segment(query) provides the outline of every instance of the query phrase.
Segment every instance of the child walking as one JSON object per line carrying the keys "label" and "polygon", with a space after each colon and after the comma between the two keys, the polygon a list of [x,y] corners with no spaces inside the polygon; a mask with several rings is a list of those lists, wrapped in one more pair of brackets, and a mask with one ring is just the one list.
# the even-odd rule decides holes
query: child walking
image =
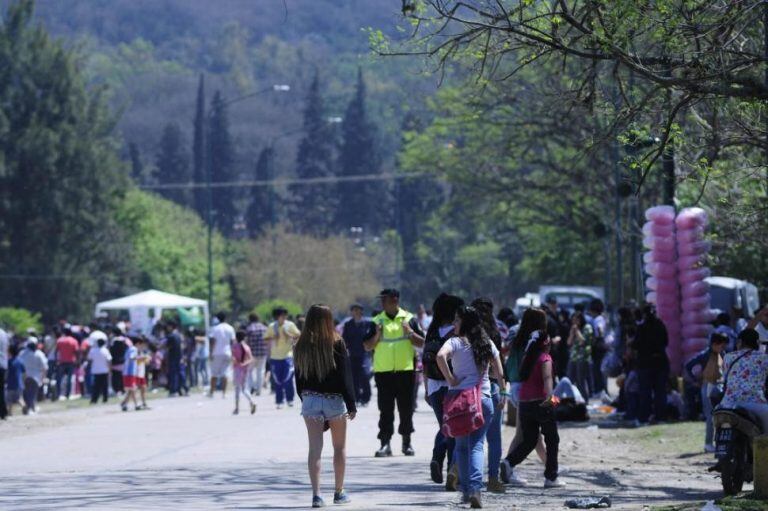
{"label": "child walking", "polygon": [[295,374],[297,391],[302,402],[302,413],[308,433],[309,446],[308,459],[308,469],[313,492],[312,507],[319,508],[325,505],[320,493],[320,464],[325,426],[329,426],[334,452],[333,461],[335,481],[334,504],[345,504],[351,502],[344,489],[344,481],[346,458],[345,446],[346,440],[347,417],[353,420],[357,412],[350,359],[344,342],[334,328],[333,316],[330,308],[324,305],[312,305],[307,313],[305,326],[294,348]]}
{"label": "child walking", "polygon": [[247,335],[245,331],[240,330],[236,332],[236,341],[232,346],[233,372],[233,378],[235,389],[235,408],[233,412],[234,415],[239,414],[239,408],[240,394],[243,394],[250,404],[250,411],[253,415],[256,410],[256,406],[248,390],[246,390],[246,384],[253,360],[252,353],[246,341]]}
{"label": "child walking", "polygon": [[545,480],[544,488],[562,487],[566,484],[558,479],[558,456],[559,438],[554,410],[557,401],[553,399],[553,366],[550,354],[551,342],[545,330],[538,330],[533,332],[528,342],[520,369],[519,377],[521,381],[519,411],[523,438],[521,443],[516,446],[503,462],[511,477],[515,477],[514,468],[525,459],[536,447],[540,432],[543,434],[546,447]]}

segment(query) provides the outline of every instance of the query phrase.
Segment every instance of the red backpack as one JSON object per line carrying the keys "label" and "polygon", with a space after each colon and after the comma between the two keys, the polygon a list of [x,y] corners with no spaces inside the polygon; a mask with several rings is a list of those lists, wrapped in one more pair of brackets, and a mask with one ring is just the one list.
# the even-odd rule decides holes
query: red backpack
{"label": "red backpack", "polygon": [[481,428],[484,424],[484,420],[482,408],[482,404],[481,383],[473,387],[459,391],[450,392],[445,396],[443,406],[443,424],[441,430],[444,435],[455,438],[456,437],[465,436]]}

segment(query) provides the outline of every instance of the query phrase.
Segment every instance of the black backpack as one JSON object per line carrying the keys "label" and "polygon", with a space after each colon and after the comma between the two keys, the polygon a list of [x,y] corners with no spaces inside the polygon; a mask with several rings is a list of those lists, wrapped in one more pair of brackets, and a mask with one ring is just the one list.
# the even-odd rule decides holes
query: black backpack
{"label": "black backpack", "polygon": [[[445,379],[437,364],[437,354],[445,342],[449,339],[454,336],[453,330],[443,337],[434,336],[431,340],[426,340],[422,354],[422,360],[424,371],[428,378],[443,381]],[[449,368],[451,364],[449,360]]]}

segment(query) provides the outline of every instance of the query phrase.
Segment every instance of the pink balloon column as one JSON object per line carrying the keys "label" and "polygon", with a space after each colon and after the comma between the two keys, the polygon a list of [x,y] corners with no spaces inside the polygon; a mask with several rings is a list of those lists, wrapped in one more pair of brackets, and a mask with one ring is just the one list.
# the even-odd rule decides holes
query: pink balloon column
{"label": "pink balloon column", "polygon": [[706,347],[712,328],[710,324],[714,317],[710,309],[709,284],[703,280],[710,276],[710,270],[704,266],[711,244],[704,239],[704,232],[708,222],[706,212],[699,208],[685,208],[676,217],[678,259],[677,264],[681,294],[681,318],[683,343],[682,348],[683,360],[687,360]]}
{"label": "pink balloon column", "polygon": [[678,284],[677,247],[676,240],[675,209],[671,206],[658,206],[647,209],[645,216],[648,221],[643,227],[644,246],[650,250],[644,255],[645,270],[649,277],[645,283],[649,291],[646,297],[647,301],[656,305],[659,318],[663,321],[668,331],[669,341],[667,351],[673,372],[679,372],[682,360],[681,342],[680,303],[680,289]]}

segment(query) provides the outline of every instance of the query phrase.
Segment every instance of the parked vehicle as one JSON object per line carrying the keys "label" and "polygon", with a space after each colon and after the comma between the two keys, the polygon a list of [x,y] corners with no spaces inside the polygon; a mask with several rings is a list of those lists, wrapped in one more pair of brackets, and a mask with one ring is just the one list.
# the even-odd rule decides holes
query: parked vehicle
{"label": "parked vehicle", "polygon": [[540,307],[541,305],[540,298],[538,293],[529,293],[531,292],[525,294],[525,296],[517,299],[515,303],[514,309],[515,315],[519,318],[521,318],[523,313],[527,308],[534,307]]}
{"label": "parked vehicle", "polygon": [[718,461],[710,470],[720,472],[723,490],[726,495],[735,495],[741,491],[744,482],[751,482],[753,478],[753,458],[752,447],[753,439],[761,434],[760,420],[747,410],[739,407],[735,409],[720,409],[715,411],[713,415],[713,422],[716,429],[716,448],[715,455]]}
{"label": "parked vehicle", "polygon": [[746,281],[728,277],[716,276],[705,279],[710,285],[711,308],[720,312],[732,313],[733,308],[742,309],[744,319],[752,318],[759,309],[760,304],[758,290],[756,286]]}
{"label": "parked vehicle", "polygon": [[574,311],[577,305],[583,305],[585,309],[593,299],[597,298],[604,301],[605,299],[605,293],[603,288],[591,286],[541,286],[539,290],[539,296],[542,303],[546,303],[549,298],[554,297],[557,301],[559,307],[567,310],[571,313]]}

